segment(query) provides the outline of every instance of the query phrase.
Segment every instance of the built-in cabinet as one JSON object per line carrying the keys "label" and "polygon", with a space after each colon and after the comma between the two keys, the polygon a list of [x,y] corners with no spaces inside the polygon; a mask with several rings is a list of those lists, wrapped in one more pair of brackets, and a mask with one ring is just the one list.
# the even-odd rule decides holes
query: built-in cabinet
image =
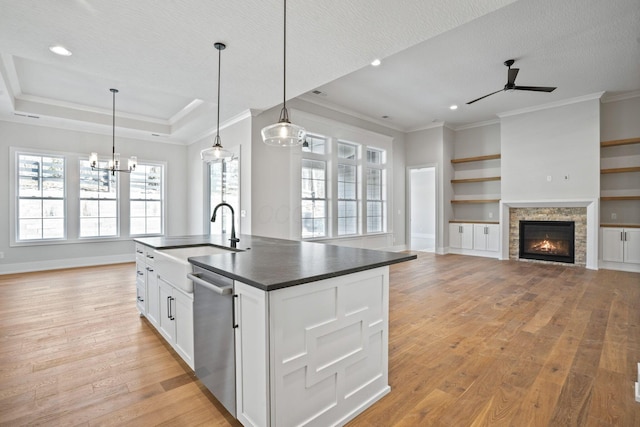
{"label": "built-in cabinet", "polygon": [[154,263],[154,249],[136,242],[137,298],[137,306],[140,314],[145,316],[190,367],[194,369],[193,314],[193,294],[185,292],[158,276]]}
{"label": "built-in cabinet", "polygon": [[473,249],[483,251],[489,251],[498,252],[500,243],[499,234],[500,229],[498,224],[473,224]]}
{"label": "built-in cabinet", "polygon": [[450,248],[461,249],[473,249],[473,224],[463,223],[450,223],[449,226]]}
{"label": "built-in cabinet", "polygon": [[471,255],[490,257],[498,257],[500,246],[500,228],[498,222],[469,223],[452,221],[449,225],[449,252],[458,254]]}
{"label": "built-in cabinet", "polygon": [[640,257],[640,137],[625,139],[602,141],[601,146],[600,214],[601,226],[601,267],[624,270],[639,271]]}
{"label": "built-in cabinet", "polygon": [[640,228],[629,228],[607,227],[601,227],[602,249],[602,261],[635,264],[640,264]]}

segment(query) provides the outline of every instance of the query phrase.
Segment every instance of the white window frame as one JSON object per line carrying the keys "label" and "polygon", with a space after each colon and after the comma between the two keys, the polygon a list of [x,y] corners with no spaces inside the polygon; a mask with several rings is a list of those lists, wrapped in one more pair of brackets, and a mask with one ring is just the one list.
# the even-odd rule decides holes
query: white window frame
{"label": "white window frame", "polygon": [[[100,197],[94,198],[82,197],[82,193],[80,187],[80,179],[82,172],[82,162],[90,162],[88,157],[78,158],[78,189],[77,187],[79,205],[78,203],[78,237],[83,240],[90,239],[109,239],[118,238],[121,232],[120,221],[120,182],[119,175],[115,175],[115,188],[116,190],[115,199],[104,199]],[[101,234],[84,236],[82,234],[82,202],[85,200],[94,201],[98,201],[98,216],[96,217],[98,221],[98,230],[100,230],[100,220],[103,218],[100,214],[100,202],[107,200],[114,200],[116,204],[116,234],[102,235]],[[108,160],[98,161],[99,167],[104,168],[108,166]],[[96,174],[105,173],[111,175],[111,172],[101,171],[91,171]]]}
{"label": "white window frame", "polygon": [[[131,221],[133,217],[131,207],[132,202],[142,202],[159,201],[155,199],[139,198],[135,199],[131,197],[131,179],[129,182],[129,197],[128,201],[129,211],[128,215],[129,221],[128,232],[129,236],[135,237],[152,236],[160,236],[165,234],[166,208],[166,202],[167,170],[166,164],[164,162],[142,161],[139,160],[137,166],[138,171],[142,166],[149,167],[159,167],[162,169],[162,173],[160,197],[160,232],[154,233],[132,233],[132,228]],[[145,224],[149,216],[145,214]],[[142,217],[134,217],[138,219]],[[145,226],[145,232],[146,230],[146,224]]]}
{"label": "white window frame", "polygon": [[[336,196],[336,214],[337,222],[335,231],[335,235],[339,237],[350,236],[354,236],[362,234],[361,207],[361,200],[362,198],[360,172],[361,148],[360,144],[342,140],[336,140],[336,147],[337,167],[335,177],[337,187]],[[354,168],[355,182],[355,193],[353,198],[340,198],[340,187],[341,183],[339,170],[341,166],[351,167]],[[355,232],[351,233],[341,231],[340,222],[341,218],[353,218],[341,214],[340,209],[341,203],[355,203],[355,217],[356,221],[355,228]],[[351,146],[355,152],[355,157],[351,159],[340,157],[340,145]]]}
{"label": "white window frame", "polygon": [[[11,240],[10,245],[15,246],[33,244],[45,244],[57,242],[66,241],[68,237],[68,220],[69,216],[67,212],[68,200],[68,183],[69,177],[68,170],[69,160],[66,155],[62,153],[44,150],[38,150],[18,149],[11,147],[10,152],[12,163],[10,183],[11,191]],[[19,231],[20,225],[20,209],[19,207],[21,198],[19,192],[19,156],[50,157],[63,159],[63,197],[50,198],[46,197],[32,197],[31,200],[39,200],[43,202],[46,200],[62,200],[63,204],[63,215],[62,220],[63,228],[61,237],[30,239],[21,239]],[[44,215],[39,219],[44,220]]]}
{"label": "white window frame", "polygon": [[[363,216],[363,221],[367,234],[385,233],[387,229],[387,207],[386,198],[387,188],[386,157],[386,152],[385,150],[373,147],[367,147],[366,149],[365,162],[366,176],[363,183],[365,187],[365,207],[364,205],[365,213]],[[375,203],[380,205],[381,230],[371,231],[369,228],[369,218],[373,217],[369,214],[368,203]],[[380,184],[379,199],[369,199],[369,171],[375,171],[380,173]],[[369,162],[369,155],[372,151],[380,155],[380,163],[373,163]]]}

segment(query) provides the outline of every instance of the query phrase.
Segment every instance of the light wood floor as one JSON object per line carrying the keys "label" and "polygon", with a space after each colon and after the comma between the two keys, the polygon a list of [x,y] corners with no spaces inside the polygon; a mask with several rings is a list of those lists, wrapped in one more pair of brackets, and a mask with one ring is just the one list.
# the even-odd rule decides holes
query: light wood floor
{"label": "light wood floor", "polygon": [[[602,270],[597,272],[576,268],[452,255],[419,254],[419,259],[391,267],[389,376],[392,391],[348,426],[640,426],[640,403],[634,402],[634,386],[640,354],[640,274]],[[139,317],[135,308],[135,268],[132,263],[111,266],[0,276],[0,425],[99,425],[238,426],[144,318]]]}

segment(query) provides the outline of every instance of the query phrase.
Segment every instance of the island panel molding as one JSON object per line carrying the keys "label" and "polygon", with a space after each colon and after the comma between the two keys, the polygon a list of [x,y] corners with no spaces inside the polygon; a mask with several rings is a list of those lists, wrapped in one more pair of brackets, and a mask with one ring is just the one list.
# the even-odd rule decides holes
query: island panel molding
{"label": "island panel molding", "polygon": [[271,331],[273,340],[272,381],[274,381],[275,404],[272,416],[273,425],[340,425],[352,418],[390,391],[388,383],[388,303],[389,281],[388,266],[346,276],[312,283],[303,286],[286,288],[270,292]]}

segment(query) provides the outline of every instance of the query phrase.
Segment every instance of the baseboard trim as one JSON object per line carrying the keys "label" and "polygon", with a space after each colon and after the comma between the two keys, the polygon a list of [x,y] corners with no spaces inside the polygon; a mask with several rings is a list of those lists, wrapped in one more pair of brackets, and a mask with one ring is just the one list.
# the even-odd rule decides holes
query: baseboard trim
{"label": "baseboard trim", "polygon": [[127,254],[107,256],[64,259],[17,263],[0,265],[0,275],[22,273],[72,268],[124,263],[135,261],[135,253]]}

